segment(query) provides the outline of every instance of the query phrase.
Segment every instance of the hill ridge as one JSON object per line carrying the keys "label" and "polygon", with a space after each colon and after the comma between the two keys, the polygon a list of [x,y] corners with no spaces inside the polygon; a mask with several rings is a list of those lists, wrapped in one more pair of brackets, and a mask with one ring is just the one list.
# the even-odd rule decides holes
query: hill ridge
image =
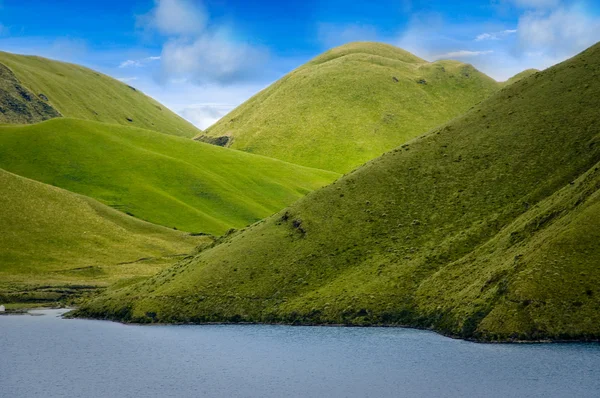
{"label": "hill ridge", "polygon": [[[16,54],[0,51],[0,63],[6,66],[19,81],[33,93],[35,98],[44,98],[43,102],[64,116],[87,120],[114,123],[122,125],[132,125],[170,135],[175,135],[191,138],[201,131],[154,99],[132,86],[89,68],[77,64],[59,61],[37,56]],[[41,121],[37,119],[31,122]]]}

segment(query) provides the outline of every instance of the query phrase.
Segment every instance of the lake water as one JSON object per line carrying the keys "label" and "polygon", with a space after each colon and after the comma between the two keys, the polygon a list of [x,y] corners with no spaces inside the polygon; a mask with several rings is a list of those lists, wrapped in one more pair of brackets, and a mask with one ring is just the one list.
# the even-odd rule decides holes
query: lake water
{"label": "lake water", "polygon": [[396,328],[301,327],[245,325],[174,326],[134,326],[102,321],[60,319],[60,310],[39,311],[40,316],[0,316],[0,397],[430,397],[600,397],[600,344],[526,344],[517,345],[479,344],[446,338],[431,332]]}

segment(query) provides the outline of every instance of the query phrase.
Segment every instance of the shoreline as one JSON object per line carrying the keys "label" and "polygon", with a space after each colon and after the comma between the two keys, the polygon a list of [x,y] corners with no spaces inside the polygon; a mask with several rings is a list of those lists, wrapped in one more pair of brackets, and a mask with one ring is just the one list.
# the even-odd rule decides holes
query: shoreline
{"label": "shoreline", "polygon": [[[247,326],[278,326],[301,327],[326,327],[349,328],[390,328],[409,329],[429,332],[455,340],[459,340],[479,344],[526,344],[538,345],[545,344],[600,344],[600,338],[590,339],[547,339],[529,340],[517,339],[495,340],[489,340],[470,338],[466,338],[455,335],[443,333],[434,329],[405,325],[382,324],[362,325],[341,324],[327,323],[295,323],[275,322],[271,323],[257,322],[207,322],[197,323],[175,322],[155,322],[151,323],[129,322],[115,319],[72,316],[67,316],[66,319],[76,319],[100,321],[107,321],[117,323],[124,325],[139,326],[145,326],[149,327],[156,326],[228,326],[236,325]],[[61,316],[62,319],[77,308],[73,308]]]}

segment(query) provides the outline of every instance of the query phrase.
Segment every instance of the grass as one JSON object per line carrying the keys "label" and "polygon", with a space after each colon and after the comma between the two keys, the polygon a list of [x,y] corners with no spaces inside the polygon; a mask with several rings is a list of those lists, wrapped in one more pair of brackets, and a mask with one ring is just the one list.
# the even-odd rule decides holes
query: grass
{"label": "grass", "polygon": [[[39,301],[56,300],[68,290],[78,290],[77,286],[87,289],[99,286],[105,286],[118,280],[145,277],[152,275],[194,250],[198,246],[209,244],[211,239],[204,237],[196,237],[141,221],[110,208],[92,199],[22,177],[0,169],[0,223],[2,230],[0,237],[0,302],[17,301]],[[137,260],[150,257],[155,258],[142,261]]]}
{"label": "grass", "polygon": [[517,74],[501,84],[504,86],[507,86],[514,83],[518,82],[518,81],[531,76],[539,72],[541,72],[537,69],[527,69]]}
{"label": "grass", "polygon": [[114,289],[88,302],[79,310],[78,315],[142,322],[176,322],[239,321],[368,325],[402,325],[429,328],[454,336],[482,340],[600,340],[600,245],[600,112],[600,43],[574,58],[512,84],[457,119],[399,147],[325,187],[309,194],[274,216],[220,240],[218,244],[141,283]]}
{"label": "grass", "polygon": [[0,167],[13,173],[96,199],[107,205],[146,221],[180,230],[221,235],[231,228],[240,228],[274,213],[311,191],[334,180],[338,174],[290,164],[280,161],[137,128],[65,118],[59,118],[33,125],[19,126],[0,126]]}
{"label": "grass", "polygon": [[[96,71],[77,65],[51,60],[36,56],[26,56],[0,52],[0,63],[11,70],[21,86],[34,95],[27,102],[40,102],[53,108],[65,117],[134,126],[173,135],[191,138],[200,132],[197,128],[162,105],[133,87]],[[8,122],[36,122],[47,118],[42,119],[22,120],[8,120]],[[4,73],[0,78],[5,79]],[[0,121],[7,122],[1,117]]]}
{"label": "grass", "polygon": [[469,65],[454,61],[427,62],[407,52],[392,46],[378,43],[352,43],[331,50],[293,71],[240,106],[204,132],[197,138],[207,140],[225,136],[230,137],[229,147],[302,165],[344,173],[421,134],[426,131],[459,115],[497,90],[500,84]]}

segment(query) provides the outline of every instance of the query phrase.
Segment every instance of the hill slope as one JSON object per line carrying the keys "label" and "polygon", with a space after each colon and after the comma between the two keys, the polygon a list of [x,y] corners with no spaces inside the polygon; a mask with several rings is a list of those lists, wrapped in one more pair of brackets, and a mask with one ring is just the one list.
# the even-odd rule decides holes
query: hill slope
{"label": "hill slope", "polygon": [[159,257],[177,255],[190,252],[201,243],[203,238],[187,236],[182,233],[147,223],[125,215],[92,199],[21,177],[0,169],[0,223],[2,230],[0,237],[0,294],[9,285],[15,284],[50,283],[77,283],[94,284],[131,276],[150,275],[160,269],[160,265],[147,266],[119,264],[134,261],[143,257]]}
{"label": "hill slope", "polygon": [[242,227],[274,213],[307,193],[332,181],[338,176],[334,173],[297,166],[276,160],[136,128],[65,118],[59,118],[33,125],[0,127],[0,167],[19,175],[95,198],[106,204],[152,223],[193,232],[203,232],[220,235],[230,228]]}
{"label": "hill slope", "polygon": [[539,70],[537,69],[527,69],[515,75],[504,82],[501,83],[501,85],[506,86],[517,82],[518,81],[531,76],[539,72]]}
{"label": "hill slope", "polygon": [[54,109],[43,100],[21,85],[19,81],[10,69],[0,63],[0,123],[13,123],[17,124],[26,123],[33,123],[61,116],[59,112]]}
{"label": "hill slope", "polygon": [[[191,138],[199,133],[198,129],[159,103],[132,87],[110,77],[81,66],[47,59],[42,57],[18,55],[0,51],[0,70],[11,69],[14,78],[18,80],[18,84],[34,95],[26,102],[40,102],[66,117],[127,125],[153,130],[167,134]],[[12,120],[5,118],[0,114],[0,122],[11,123],[36,122],[58,116],[58,114],[47,117],[27,120]],[[5,107],[8,103],[0,96],[0,106]],[[5,80],[6,73],[1,73],[0,80]]]}
{"label": "hill slope", "polygon": [[459,115],[498,89],[498,83],[470,66],[456,61],[441,61],[430,63],[393,46],[376,43],[351,43],[331,50],[300,67],[259,93],[227,115],[197,138],[209,142],[219,139],[230,147],[304,165],[343,173]]}
{"label": "hill slope", "polygon": [[459,118],[371,162],[325,188],[315,191],[269,219],[224,239],[220,244],[152,278],[147,282],[112,292],[85,305],[79,314],[136,321],[249,321],[307,323],[394,324],[431,328],[451,335],[485,340],[600,339],[600,245],[600,79],[600,43],[572,59],[509,86]]}

